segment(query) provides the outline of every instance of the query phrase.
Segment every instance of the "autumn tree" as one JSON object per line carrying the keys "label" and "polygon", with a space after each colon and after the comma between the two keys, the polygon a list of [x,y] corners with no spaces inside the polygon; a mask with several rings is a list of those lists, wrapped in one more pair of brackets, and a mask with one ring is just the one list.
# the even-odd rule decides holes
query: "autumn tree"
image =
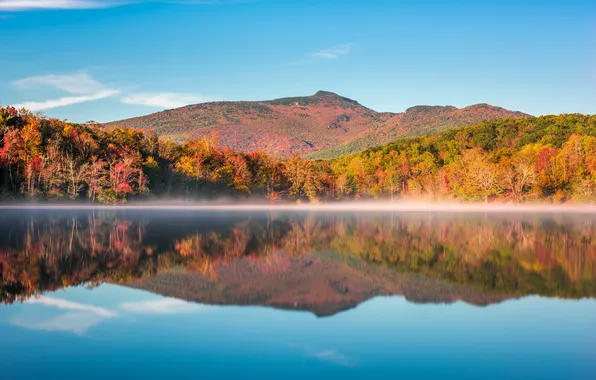
{"label": "autumn tree", "polygon": [[503,189],[510,191],[514,199],[518,201],[522,199],[531,189],[535,185],[536,177],[536,149],[532,146],[526,146],[511,157],[504,157],[500,163],[500,167],[502,178],[502,185]]}
{"label": "autumn tree", "polygon": [[313,169],[313,165],[312,161],[302,159],[300,156],[294,156],[285,161],[284,173],[290,185],[288,191],[291,196],[297,199],[305,198],[305,197],[311,200],[318,200],[318,191],[320,188],[320,182]]}
{"label": "autumn tree", "polygon": [[254,173],[252,189],[262,189],[269,200],[276,201],[282,189],[284,179],[283,176],[283,168],[281,163],[271,156],[263,152],[256,152],[248,155],[248,160],[251,172]]}
{"label": "autumn tree", "polygon": [[536,154],[536,186],[542,196],[549,196],[556,193],[561,179],[558,172],[556,158],[559,152],[558,149],[548,146],[538,147]]}
{"label": "autumn tree", "polygon": [[451,182],[454,194],[466,200],[483,200],[488,203],[489,197],[499,194],[501,190],[496,166],[489,161],[485,153],[481,149],[477,148],[464,151],[460,157],[458,157],[451,167]]}
{"label": "autumn tree", "polygon": [[93,202],[95,202],[97,195],[102,193],[108,184],[108,175],[107,164],[104,160],[100,159],[96,156],[91,158],[89,164],[85,168],[83,179],[87,186],[87,194],[89,199]]}

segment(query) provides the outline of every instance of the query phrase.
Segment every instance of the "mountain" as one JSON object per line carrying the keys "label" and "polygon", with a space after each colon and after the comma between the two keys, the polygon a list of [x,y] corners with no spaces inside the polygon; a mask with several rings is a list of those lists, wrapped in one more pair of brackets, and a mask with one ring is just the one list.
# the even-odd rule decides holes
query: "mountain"
{"label": "mountain", "polygon": [[403,296],[412,303],[452,303],[460,301],[479,306],[485,306],[518,297],[495,293],[488,293],[466,286],[424,277],[416,274],[397,271],[332,252],[318,252],[303,256],[295,257],[278,253],[264,261],[247,258],[238,258],[231,262],[217,265],[215,277],[210,277],[196,270],[181,268],[125,283],[126,286],[192,302],[222,305],[265,306],[283,309],[308,311],[319,317],[330,316],[355,307],[372,298],[379,296]]}
{"label": "mountain", "polygon": [[459,126],[470,125],[483,120],[502,118],[517,118],[529,115],[485,104],[479,104],[459,109],[451,106],[415,106],[401,113],[377,112],[362,105],[356,101],[330,92],[320,91],[311,96],[286,98],[267,101],[212,102],[192,105],[139,117],[107,123],[106,126],[118,126],[149,130],[177,141],[200,137],[214,133],[219,136],[220,145],[246,152],[262,150],[280,157],[286,157],[296,153],[316,158],[327,158],[358,151],[373,146],[389,142],[402,137],[421,135]]}

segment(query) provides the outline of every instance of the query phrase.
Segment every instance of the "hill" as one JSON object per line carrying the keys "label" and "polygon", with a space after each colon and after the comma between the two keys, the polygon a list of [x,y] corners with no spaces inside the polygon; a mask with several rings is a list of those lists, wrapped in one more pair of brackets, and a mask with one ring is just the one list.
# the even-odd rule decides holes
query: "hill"
{"label": "hill", "polygon": [[285,98],[268,101],[215,102],[192,105],[139,117],[107,123],[106,126],[118,126],[149,130],[177,141],[199,138],[214,133],[219,136],[220,144],[242,152],[252,152],[261,150],[279,157],[285,157],[295,154],[307,155],[312,158],[328,158],[358,151],[395,140],[402,137],[423,135],[455,127],[469,125],[485,120],[522,117],[528,115],[485,104],[478,104],[460,109],[450,106],[415,106],[401,113],[376,112],[351,99],[327,91],[320,91],[311,96]]}

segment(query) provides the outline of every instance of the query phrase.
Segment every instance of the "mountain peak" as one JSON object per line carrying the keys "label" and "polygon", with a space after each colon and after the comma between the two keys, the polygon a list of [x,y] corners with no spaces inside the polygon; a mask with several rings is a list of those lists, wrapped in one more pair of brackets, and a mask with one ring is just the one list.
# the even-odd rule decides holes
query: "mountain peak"
{"label": "mountain peak", "polygon": [[263,102],[264,103],[274,105],[297,105],[304,106],[329,102],[348,103],[351,107],[356,106],[361,106],[358,102],[354,100],[340,95],[333,92],[321,90],[310,96],[290,97],[285,98],[281,98]]}
{"label": "mountain peak", "polygon": [[341,98],[341,96],[333,92],[323,90],[319,90],[312,96],[317,97],[332,97]]}
{"label": "mountain peak", "polygon": [[312,96],[313,98],[330,99],[337,100],[357,105],[360,105],[357,101],[340,95],[336,93],[328,91],[320,90],[319,90]]}
{"label": "mountain peak", "polygon": [[376,112],[351,99],[330,91],[320,90],[310,95],[261,101],[217,102],[199,104],[107,124],[150,130],[177,141],[202,137],[214,133],[219,136],[221,145],[240,151],[249,152],[261,150],[280,157],[302,154],[312,157],[327,158],[357,151],[404,137],[432,133],[449,128],[473,124],[483,120],[522,117],[523,114],[482,104],[460,109],[452,106],[439,106],[425,105],[413,107],[400,114]]}

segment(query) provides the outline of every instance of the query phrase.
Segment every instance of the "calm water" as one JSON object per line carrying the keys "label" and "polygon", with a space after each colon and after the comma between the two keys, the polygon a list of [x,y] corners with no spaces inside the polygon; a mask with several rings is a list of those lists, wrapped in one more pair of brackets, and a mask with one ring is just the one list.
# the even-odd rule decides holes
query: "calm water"
{"label": "calm water", "polygon": [[0,216],[0,313],[0,378],[168,378],[281,379],[446,378],[595,379],[596,373],[596,215],[526,215],[419,213],[262,213],[138,211],[0,211]]}

